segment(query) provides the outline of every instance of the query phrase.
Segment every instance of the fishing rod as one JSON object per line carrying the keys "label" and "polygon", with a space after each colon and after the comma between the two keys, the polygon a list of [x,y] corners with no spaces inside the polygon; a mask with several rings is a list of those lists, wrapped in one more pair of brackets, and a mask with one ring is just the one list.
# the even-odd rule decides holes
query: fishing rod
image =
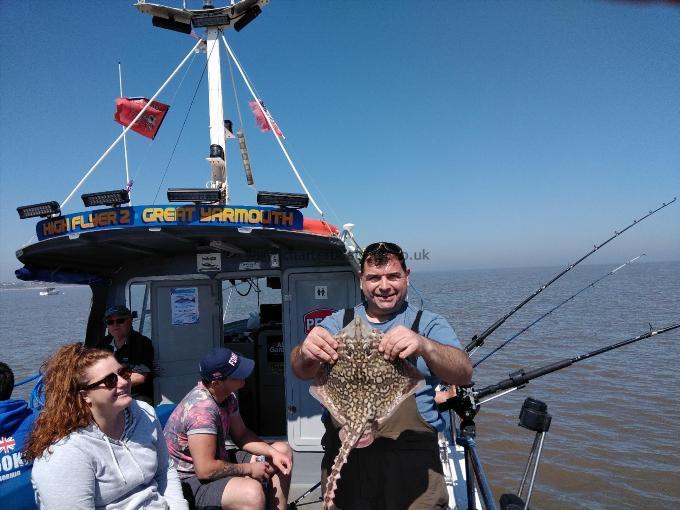
{"label": "fishing rod", "polygon": [[645,255],[644,253],[643,253],[610,271],[601,277],[594,281],[554,307],[511,337],[474,364],[472,368],[475,368],[504,347],[543,319],[551,314],[556,310],[576,297],[583,292],[592,287],[604,279],[614,274],[618,271]]}
{"label": "fishing rod", "polygon": [[670,202],[665,202],[659,207],[650,211],[645,215],[638,219],[634,219],[634,221],[620,231],[615,231],[613,235],[605,241],[598,245],[595,245],[592,249],[575,262],[572,263],[546,283],[544,284],[525,299],[509,312],[495,322],[479,335],[474,335],[465,348],[466,353],[472,354],[478,348],[482,346],[486,338],[505,322],[510,317],[540,293],[565,274],[591,255],[614,239],[642,221],[660,210],[675,202],[678,197],[674,197]]}
{"label": "fishing rod", "polygon": [[472,419],[477,412],[480,405],[501,395],[497,395],[481,401],[485,397],[501,392],[507,393],[524,386],[531,380],[562,369],[589,358],[666,332],[680,328],[680,322],[655,330],[650,326],[650,331],[629,339],[580,355],[562,360],[528,372],[522,369],[512,373],[506,379],[478,390],[474,390],[474,383],[458,387],[457,395],[438,405],[440,411],[452,409],[462,418]]}
{"label": "fishing rod", "polygon": [[[475,483],[479,490],[479,494],[483,502],[483,508],[494,510],[497,508],[477,450],[475,417],[482,404],[509,392],[524,386],[531,380],[562,369],[589,358],[675,329],[680,328],[680,322],[655,330],[650,326],[650,331],[629,339],[575,357],[562,360],[528,372],[522,369],[510,374],[508,378],[497,383],[478,390],[474,390],[474,383],[458,387],[456,396],[450,398],[437,406],[440,412],[453,411],[461,418],[455,443],[463,447],[465,458],[466,488],[468,500],[468,510],[475,510]],[[513,495],[503,495],[500,501],[502,509],[517,508],[527,508],[535,476],[543,438],[548,429],[551,417],[546,413],[547,407],[544,403],[527,398],[520,414],[520,425],[537,432],[520,490],[521,493],[532,459],[535,463],[526,502]],[[529,406],[536,409],[525,409],[529,400]],[[520,506],[508,505],[514,502]],[[535,456],[538,443],[538,456]]]}
{"label": "fishing rod", "polygon": [[580,355],[562,360],[528,372],[521,369],[509,375],[508,379],[472,392],[479,405],[492,399],[481,400],[483,398],[508,389],[514,390],[526,385],[529,381],[570,366],[576,363],[584,360],[604,353],[675,329],[680,328],[680,323],[676,323],[669,326],[655,330],[650,327],[650,331],[632,338]]}

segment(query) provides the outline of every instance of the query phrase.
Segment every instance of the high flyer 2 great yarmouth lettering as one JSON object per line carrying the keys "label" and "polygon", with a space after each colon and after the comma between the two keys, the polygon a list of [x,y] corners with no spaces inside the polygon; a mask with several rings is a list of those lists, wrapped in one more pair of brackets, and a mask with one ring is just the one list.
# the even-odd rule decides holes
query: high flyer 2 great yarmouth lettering
{"label": "high flyer 2 great yarmouth lettering", "polygon": [[97,211],[76,213],[40,221],[36,227],[36,233],[39,240],[80,232],[112,228],[122,228],[136,226],[174,226],[211,223],[213,225],[236,227],[240,226],[297,230],[302,228],[302,214],[296,210],[249,206],[202,206],[192,205],[174,206],[166,205],[160,206],[149,205],[107,209]]}

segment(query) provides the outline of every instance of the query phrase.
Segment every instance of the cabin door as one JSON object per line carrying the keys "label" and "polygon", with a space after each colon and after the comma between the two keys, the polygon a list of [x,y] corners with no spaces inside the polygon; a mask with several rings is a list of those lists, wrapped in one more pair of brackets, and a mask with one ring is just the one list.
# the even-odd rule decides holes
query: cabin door
{"label": "cabin door", "polygon": [[[284,341],[286,354],[305,337],[308,332],[326,316],[338,309],[354,306],[360,299],[360,293],[357,277],[354,272],[346,268],[315,268],[297,269],[286,271],[282,279],[284,304]],[[320,419],[322,407],[309,393],[310,381],[301,381],[293,375],[287,358],[286,365],[286,406],[288,442],[297,451],[321,451],[320,440],[324,430]]]}
{"label": "cabin door", "polygon": [[156,400],[159,403],[178,403],[199,380],[198,366],[200,358],[212,347],[221,345],[221,292],[220,283],[212,280],[171,280],[155,281],[151,283],[152,299],[152,319],[153,339],[156,361],[159,368],[159,374],[154,380]]}

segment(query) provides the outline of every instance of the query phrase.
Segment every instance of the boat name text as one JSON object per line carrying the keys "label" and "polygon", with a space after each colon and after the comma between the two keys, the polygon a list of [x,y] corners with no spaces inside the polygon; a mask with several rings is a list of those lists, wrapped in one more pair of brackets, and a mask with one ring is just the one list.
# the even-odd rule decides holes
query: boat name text
{"label": "boat name text", "polygon": [[39,240],[87,231],[138,226],[200,225],[207,224],[234,227],[259,227],[298,230],[302,228],[302,215],[299,211],[273,208],[248,206],[203,206],[195,205],[189,206],[155,205],[105,209],[89,212],[81,212],[40,221],[37,225],[36,232]]}

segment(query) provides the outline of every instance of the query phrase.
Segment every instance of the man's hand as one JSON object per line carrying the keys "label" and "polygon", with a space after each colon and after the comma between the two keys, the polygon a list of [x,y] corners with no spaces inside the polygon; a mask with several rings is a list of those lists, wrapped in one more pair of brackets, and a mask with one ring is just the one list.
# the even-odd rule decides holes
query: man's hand
{"label": "man's hand", "polygon": [[248,464],[250,469],[248,475],[248,476],[260,482],[268,481],[275,472],[274,468],[267,462],[260,462],[256,461]]}
{"label": "man's hand", "polygon": [[304,362],[315,361],[325,363],[333,363],[337,360],[338,355],[336,350],[338,346],[337,342],[331,334],[325,329],[319,326],[315,326],[310,332],[300,346],[299,352]]}
{"label": "man's hand", "polygon": [[289,475],[292,469],[292,451],[287,455],[279,451],[272,445],[271,464],[280,472],[284,475]]}
{"label": "man's hand", "polygon": [[424,338],[410,329],[402,325],[398,325],[390,329],[383,337],[377,349],[384,354],[385,359],[393,360],[398,357],[404,359],[410,356],[414,355],[418,356],[422,355]]}

